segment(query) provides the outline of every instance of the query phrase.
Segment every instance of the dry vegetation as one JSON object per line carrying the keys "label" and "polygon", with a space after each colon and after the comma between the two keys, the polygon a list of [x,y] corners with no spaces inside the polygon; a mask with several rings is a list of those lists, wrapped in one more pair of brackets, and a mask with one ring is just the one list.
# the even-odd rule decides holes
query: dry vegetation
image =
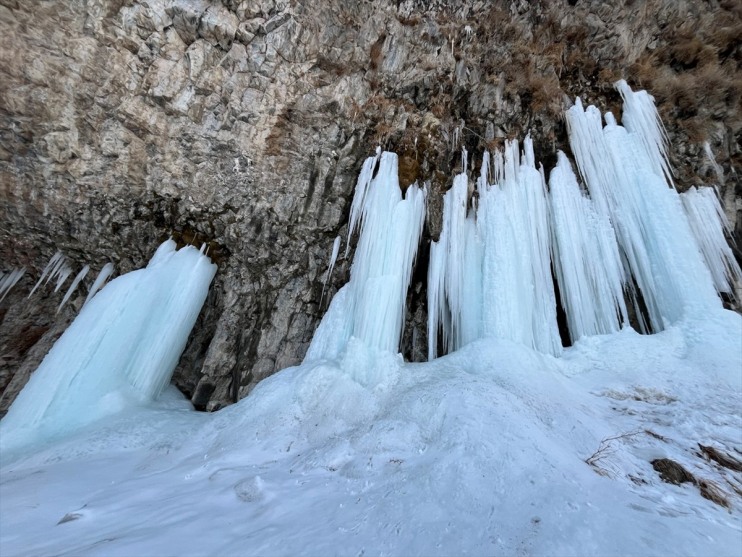
{"label": "dry vegetation", "polygon": [[[553,161],[555,149],[569,150],[562,114],[567,104],[576,96],[620,115],[622,101],[612,85],[619,79],[627,79],[632,86],[648,89],[655,98],[673,143],[679,188],[697,182],[703,142],[709,140],[721,156],[719,162],[727,168],[742,169],[742,157],[733,149],[721,149],[725,143],[737,141],[742,125],[742,3],[729,0],[690,3],[685,0],[629,0],[613,3],[559,0],[525,2],[497,1],[474,4],[451,2],[442,8],[428,9],[431,3],[420,2],[420,8],[410,13],[399,13],[395,25],[381,19],[365,60],[331,60],[321,55],[315,66],[335,79],[361,72],[373,92],[369,100],[348,102],[353,130],[363,130],[365,142],[394,150],[404,157],[404,182],[432,178],[436,171],[453,172],[461,145],[474,154],[501,144],[504,138],[521,138],[530,130],[539,159],[548,167]],[[410,41],[409,50],[415,54],[437,46],[439,55],[423,55],[413,63],[433,84],[408,83],[399,73],[384,71],[384,61],[392,44]],[[449,133],[463,121],[460,144],[454,146],[443,137],[422,139],[422,118],[427,112],[435,116]],[[366,21],[358,19],[358,12],[341,8],[336,16],[349,29],[362,29]],[[486,131],[488,125],[496,127],[494,135]]]}

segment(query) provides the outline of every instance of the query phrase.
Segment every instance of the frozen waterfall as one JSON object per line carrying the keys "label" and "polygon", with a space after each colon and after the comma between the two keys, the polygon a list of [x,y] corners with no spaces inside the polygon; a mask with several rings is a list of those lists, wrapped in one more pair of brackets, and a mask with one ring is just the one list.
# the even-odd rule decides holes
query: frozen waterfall
{"label": "frozen waterfall", "polygon": [[[121,276],[113,280],[88,302],[42,362],[0,423],[0,444],[5,448],[63,434],[132,404],[140,404],[155,399],[169,381],[208,292],[216,267],[194,247],[186,247],[176,251],[176,242],[169,240],[160,246],[147,267]],[[106,277],[110,268],[104,268],[100,276]],[[50,263],[53,268],[58,260]]]}
{"label": "frozen waterfall", "polygon": [[678,193],[670,186],[664,137],[651,96],[642,91],[633,93],[623,81],[618,86],[624,100],[626,127],[619,126],[611,113],[605,115],[606,126],[602,126],[600,112],[593,105],[584,110],[579,100],[566,114],[570,143],[588,190],[598,212],[611,221],[625,259],[626,275],[635,278],[639,290],[633,292],[635,302],[640,295],[644,301],[652,331],[659,331],[669,324],[677,321],[688,312],[701,312],[722,306],[713,286],[711,275],[700,254]]}
{"label": "frozen waterfall", "polygon": [[557,166],[552,170],[549,182],[550,190],[553,257],[555,272],[572,342],[584,336],[615,332],[628,323],[628,312],[624,298],[626,279],[614,230],[608,218],[597,211],[593,201],[581,191],[565,153],[559,152]]}
{"label": "frozen waterfall", "polygon": [[[578,98],[566,114],[569,139],[582,183],[561,151],[547,184],[543,168],[537,164],[531,139],[506,141],[502,151],[484,154],[476,186],[469,181],[466,149],[462,154],[462,168],[443,200],[442,230],[438,240],[431,242],[427,282],[429,360],[483,338],[508,339],[547,355],[559,356],[564,348],[556,316],[559,298],[571,341],[628,327],[631,308],[642,332],[659,331],[689,315],[698,316],[722,306],[716,291],[730,294],[742,280],[742,273],[726,240],[730,228],[713,189],[692,189],[680,196],[673,187],[665,134],[650,95],[617,83],[624,102],[623,126],[591,105],[585,109]],[[129,405],[145,403],[157,397],[169,380],[207,294],[216,266],[193,246],[177,250],[172,240],[162,243],[145,268],[119,277],[97,292],[114,270],[110,262],[100,272],[78,317],[51,350],[0,424],[3,447],[62,434]],[[350,211],[346,256],[354,234],[358,238],[348,283],[335,295],[308,349],[304,362],[355,357],[350,344],[384,365],[379,352],[397,354],[405,322],[405,305],[426,217],[427,187],[399,188],[397,155],[379,150],[362,165]],[[32,292],[53,279],[59,289],[72,272],[60,251],[49,260]],[[23,276],[23,268],[0,276],[0,299]],[[341,239],[334,240],[322,296],[339,255]],[[86,265],[71,283],[60,307],[68,300],[90,268]]]}
{"label": "frozen waterfall", "polygon": [[623,127],[607,112],[604,127],[600,111],[592,105],[584,109],[579,99],[566,115],[570,144],[587,191],[582,191],[567,157],[559,152],[557,166],[551,171],[548,194],[543,169],[537,168],[530,137],[525,139],[522,154],[516,141],[506,141],[504,151],[484,155],[475,193],[471,190],[466,172],[454,177],[452,188],[444,195],[442,232],[438,241],[431,244],[428,278],[428,358],[436,357],[440,330],[444,352],[451,352],[478,338],[493,337],[513,340],[546,354],[559,355],[563,347],[557,325],[554,283],[556,279],[571,341],[586,336],[616,332],[629,323],[628,299],[642,332],[659,331],[690,313],[701,314],[722,305],[714,289],[729,293],[742,276],[724,236],[725,219],[714,193],[692,190],[681,196],[674,190],[665,133],[651,97],[645,91],[633,92],[623,80],[615,84],[624,101]]}
{"label": "frozen waterfall", "polygon": [[467,215],[469,194],[467,174],[463,173],[455,177],[453,187],[444,197],[443,227],[439,241],[432,242],[428,280],[428,322],[429,358],[435,358],[438,328],[442,329],[444,350],[450,352],[476,339],[489,336],[513,340],[545,353],[558,355],[562,348],[556,321],[556,305],[550,266],[550,239],[546,187],[542,168],[537,170],[531,138],[527,136],[522,155],[517,141],[507,141],[504,152],[495,154],[493,180],[490,182],[490,159],[486,153],[477,185],[478,202]]}
{"label": "frozen waterfall", "polygon": [[399,185],[397,154],[378,150],[376,156],[365,160],[356,188],[350,215],[349,236],[360,228],[360,233],[351,269],[350,281],[336,294],[311,343],[304,361],[338,357],[352,336],[357,338],[371,348],[396,353],[399,347],[404,321],[406,298],[425,218],[427,190],[411,185],[403,195]]}

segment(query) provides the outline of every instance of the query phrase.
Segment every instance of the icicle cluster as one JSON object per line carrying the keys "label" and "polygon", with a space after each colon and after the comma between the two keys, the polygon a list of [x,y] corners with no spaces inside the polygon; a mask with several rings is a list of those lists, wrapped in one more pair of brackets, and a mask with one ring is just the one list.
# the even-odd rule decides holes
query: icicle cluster
{"label": "icicle cluster", "polygon": [[0,301],[2,301],[10,291],[24,275],[27,270],[24,268],[20,268],[1,274],[0,275]]}
{"label": "icicle cluster", "polygon": [[[5,446],[31,441],[35,437],[54,436],[69,431],[130,404],[150,400],[157,396],[168,382],[205,299],[217,267],[192,246],[176,251],[175,241],[170,240],[161,245],[147,267],[121,276],[113,280],[88,303],[54,346],[21,392],[0,424],[0,442]],[[104,268],[95,283],[100,283],[111,267]]]}
{"label": "icicle cluster", "polygon": [[435,358],[438,330],[442,330],[444,350],[453,351],[477,338],[492,337],[511,339],[546,353],[558,355],[562,347],[556,321],[556,304],[550,265],[550,237],[545,179],[542,170],[537,170],[531,139],[526,137],[521,157],[517,141],[507,142],[504,153],[496,153],[494,164],[494,182],[489,181],[489,155],[485,156],[477,185],[478,203],[467,217],[468,181],[465,173],[458,175],[451,190],[444,197],[443,228],[439,242],[432,242],[428,280],[428,318],[429,358]]}
{"label": "icicle cluster", "polygon": [[[623,80],[616,85],[624,100],[624,128],[607,112],[604,127],[600,111],[592,106],[584,109],[579,99],[566,114],[570,143],[589,195],[583,194],[566,156],[560,152],[550,179],[550,190],[547,195],[543,170],[537,170],[530,138],[526,138],[520,158],[517,142],[509,142],[494,157],[494,178],[490,180],[490,157],[486,152],[477,186],[478,202],[468,209],[470,195],[466,173],[459,174],[444,198],[443,227],[439,241],[432,243],[428,279],[428,320],[429,358],[435,358],[440,330],[444,351],[451,352],[479,337],[496,337],[514,340],[547,354],[559,355],[562,347],[557,327],[552,265],[571,338],[615,332],[628,324],[627,298],[632,302],[642,332],[658,331],[690,312],[704,312],[721,305],[713,287],[728,293],[740,274],[724,238],[723,215],[715,197],[691,192],[682,200],[672,186],[666,135],[651,97],[645,91],[633,92]],[[702,259],[691,231],[695,232],[706,262]]]}
{"label": "icicle cluster", "polygon": [[742,285],[742,272],[725,237],[725,233],[731,235],[731,228],[714,189],[709,187],[696,188],[692,187],[680,196],[692,230],[699,248],[710,271],[716,288],[718,292],[734,295],[735,285]]}
{"label": "icicle cluster", "polygon": [[43,270],[39,279],[30,292],[28,298],[32,296],[42,284],[44,285],[56,279],[55,293],[59,290],[73,271],[66,262],[66,258],[61,251],[57,251],[51,258]]}
{"label": "icicle cluster", "polygon": [[352,336],[358,338],[370,347],[391,352],[398,352],[404,319],[406,297],[425,217],[426,203],[426,191],[414,185],[409,187],[403,198],[398,179],[398,160],[395,154],[378,150],[376,156],[365,161],[356,188],[350,214],[349,237],[360,228],[360,234],[351,269],[351,280],[334,298],[326,315],[317,331],[306,356],[307,360],[337,357]]}
{"label": "icicle cluster", "polygon": [[566,156],[559,151],[557,166],[551,171],[549,183],[550,189],[553,256],[554,267],[560,290],[561,302],[566,314],[570,336],[573,342],[584,336],[615,332],[628,323],[628,313],[624,299],[624,287],[626,279],[614,231],[607,217],[598,213],[592,200],[583,194]]}
{"label": "icicle cluster", "polygon": [[[28,298],[30,299],[37,290],[50,282],[55,281],[55,285],[54,292],[58,292],[72,273],[73,271],[67,261],[66,257],[61,251],[57,251],[50,259],[44,268],[40,277],[30,292]],[[112,274],[114,270],[113,263],[107,263],[101,270],[89,292],[83,305],[87,304]],[[87,275],[90,270],[89,265],[85,265],[75,277],[66,292],[57,310],[58,313],[72,296],[80,284]]]}
{"label": "icicle cluster", "polygon": [[626,128],[619,126],[611,113],[605,115],[606,126],[602,126],[600,111],[592,105],[584,110],[578,98],[574,106],[567,111],[566,118],[571,147],[597,212],[611,221],[625,262],[625,276],[634,278],[639,291],[633,289],[633,280],[628,283],[636,314],[641,317],[639,298],[645,303],[649,324],[639,324],[644,329],[657,331],[678,320],[689,311],[703,311],[720,306],[709,272],[701,258],[690,230],[689,224],[677,192],[668,186],[670,178],[663,132],[651,97],[642,91],[633,93],[623,81],[616,84],[624,99]]}

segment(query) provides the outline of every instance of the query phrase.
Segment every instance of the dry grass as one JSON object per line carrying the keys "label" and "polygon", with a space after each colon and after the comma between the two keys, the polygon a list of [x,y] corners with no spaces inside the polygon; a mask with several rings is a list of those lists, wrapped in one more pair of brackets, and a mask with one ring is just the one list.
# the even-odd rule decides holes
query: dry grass
{"label": "dry grass", "polygon": [[715,483],[706,479],[699,479],[697,482],[701,495],[705,498],[719,505],[728,509],[731,509],[731,503],[723,490]]}

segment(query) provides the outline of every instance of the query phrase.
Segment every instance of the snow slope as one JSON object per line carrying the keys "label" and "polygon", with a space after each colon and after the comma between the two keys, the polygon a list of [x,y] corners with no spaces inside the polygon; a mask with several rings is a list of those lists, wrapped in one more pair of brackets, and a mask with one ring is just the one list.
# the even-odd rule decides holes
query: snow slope
{"label": "snow slope", "polygon": [[[279,373],[263,381],[246,400],[212,415],[196,413],[172,390],[160,403],[109,418],[94,428],[30,455],[4,455],[0,485],[1,555],[491,555],[739,555],[742,544],[741,498],[731,486],[741,478],[696,455],[698,441],[738,454],[742,447],[742,317],[720,309],[701,321],[685,321],[651,337],[630,331],[583,339],[557,359],[503,340],[479,340],[448,356],[424,364],[407,364],[387,353],[376,353],[354,338],[338,361],[314,361]],[[649,461],[665,457],[675,459],[698,477],[712,481],[729,496],[731,511],[701,497],[698,488],[688,483],[678,486],[662,483]],[[606,438],[624,434],[628,436],[608,443],[607,456],[596,463],[602,474],[585,462]]]}

